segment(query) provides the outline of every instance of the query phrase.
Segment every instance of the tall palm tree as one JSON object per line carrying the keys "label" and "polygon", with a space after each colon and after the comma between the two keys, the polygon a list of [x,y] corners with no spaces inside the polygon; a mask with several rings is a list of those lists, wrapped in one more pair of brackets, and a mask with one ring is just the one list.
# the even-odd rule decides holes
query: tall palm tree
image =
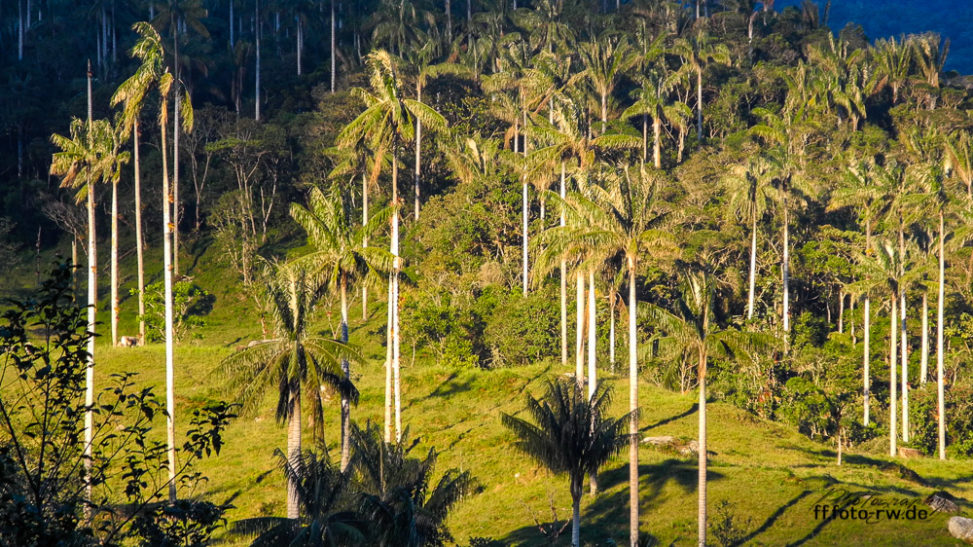
{"label": "tall palm tree", "polygon": [[140,151],[139,139],[140,135],[140,124],[139,120],[148,92],[161,71],[161,59],[157,58],[141,64],[134,74],[122,83],[112,96],[111,101],[112,106],[123,103],[121,122],[122,137],[133,136],[135,220],[137,264],[137,276],[139,339],[140,344],[145,344],[144,253],[142,218]]}
{"label": "tall palm tree", "polygon": [[599,98],[600,106],[601,133],[606,132],[609,103],[609,98],[618,84],[623,74],[639,60],[628,41],[623,37],[619,36],[603,35],[594,41],[580,44],[578,50],[585,68],[584,73],[592,88]]}
{"label": "tall palm tree", "polygon": [[414,138],[414,118],[421,118],[427,127],[438,130],[446,127],[445,119],[433,109],[417,100],[404,98],[399,95],[400,83],[398,67],[390,54],[382,49],[369,54],[368,61],[370,68],[370,91],[359,89],[355,91],[365,104],[366,109],[339,133],[337,140],[340,148],[353,148],[358,143],[367,142],[370,149],[375,150],[376,166],[380,165],[386,151],[391,152],[392,174],[392,204],[390,252],[393,258],[390,292],[390,331],[392,335],[392,347],[391,366],[395,387],[395,407],[396,439],[401,438],[401,410],[399,373],[400,351],[400,331],[398,325],[398,289],[401,260],[399,256],[399,230],[398,163],[396,156],[400,146]]}
{"label": "tall palm tree", "polygon": [[873,77],[874,79],[873,88],[876,93],[887,86],[891,89],[893,104],[898,102],[901,90],[906,83],[908,79],[912,58],[913,49],[903,37],[896,41],[895,36],[888,39],[877,39],[875,43],[875,53],[878,65]]}
{"label": "tall palm tree", "polygon": [[630,544],[638,542],[638,446],[637,442],[638,422],[638,376],[636,312],[637,308],[636,277],[638,268],[645,257],[661,258],[664,254],[674,254],[675,247],[670,236],[661,230],[665,216],[656,199],[657,177],[643,167],[626,169],[616,183],[605,188],[590,186],[591,198],[575,193],[570,194],[561,204],[575,216],[585,219],[585,223],[574,223],[550,230],[542,236],[540,243],[548,246],[539,263],[542,268],[550,268],[556,259],[567,254],[579,254],[603,259],[621,255],[628,283],[629,394],[629,433],[631,442],[629,448]]}
{"label": "tall palm tree", "polygon": [[[110,135],[113,131],[109,123],[103,120],[92,121],[91,64],[89,60],[87,74],[88,96],[88,120],[72,119],[68,137],[57,134],[51,135],[51,142],[61,150],[52,155],[50,174],[62,176],[61,187],[77,188],[76,203],[86,200],[88,217],[88,259],[87,330],[91,333],[96,333],[97,283],[97,257],[95,219],[95,185],[104,178],[113,139]],[[89,336],[87,344],[87,355],[84,428],[85,498],[88,502],[92,499],[91,462],[93,431],[94,377],[94,359],[95,351],[94,336]],[[86,511],[86,518],[90,518],[90,511]]]}
{"label": "tall palm tree", "polygon": [[[180,126],[190,132],[193,125],[192,120],[191,102],[188,98],[189,93],[182,78],[181,69],[184,59],[180,59],[179,48],[180,35],[185,34],[185,29],[191,28],[205,38],[209,38],[208,31],[202,21],[209,15],[200,0],[168,0],[158,3],[159,12],[153,23],[161,32],[168,30],[173,43],[173,76],[178,96],[180,90],[188,97],[185,101],[174,100],[172,190],[174,202],[172,214],[173,225],[172,240],[174,274],[179,275],[179,214],[180,208],[179,177],[180,173],[179,160],[180,148],[179,144]],[[180,113],[180,107],[184,106],[190,110]]]}
{"label": "tall palm tree", "polygon": [[[312,253],[298,259],[310,269],[323,273],[329,286],[339,290],[341,307],[341,343],[348,344],[348,291],[350,284],[368,275],[374,276],[391,269],[392,256],[387,252],[375,247],[363,246],[368,234],[375,234],[390,218],[393,211],[388,207],[373,215],[367,224],[355,228],[351,223],[347,204],[338,191],[334,190],[327,196],[317,188],[313,188],[308,198],[308,208],[292,202],[290,210],[291,216],[307,232],[309,241],[314,249]],[[342,394],[341,407],[341,454],[340,467],[342,472],[347,470],[350,459],[350,401],[346,394]],[[345,380],[350,382],[350,365],[344,358],[341,363]]]}
{"label": "tall palm tree", "polygon": [[890,310],[890,349],[889,353],[890,377],[889,432],[890,438],[890,456],[895,457],[897,453],[897,373],[896,369],[898,344],[897,340],[898,328],[898,304],[900,289],[902,282],[901,254],[894,244],[885,238],[874,242],[874,257],[870,256],[863,259],[863,265],[871,271],[871,278],[875,280],[876,286],[886,285],[889,291]]}
{"label": "tall palm tree", "polygon": [[[873,161],[860,161],[846,168],[844,183],[835,190],[831,197],[829,209],[847,206],[854,206],[858,209],[859,219],[865,226],[865,243],[863,254],[868,255],[872,248],[872,225],[883,209],[883,204],[888,202],[887,196],[881,186],[875,180]],[[870,422],[871,381],[870,376],[870,337],[871,333],[870,318],[870,281],[866,268],[864,281],[863,327],[863,423],[866,427]]]}
{"label": "tall palm tree", "polygon": [[[165,54],[161,37],[152,25],[146,22],[138,22],[131,27],[140,36],[130,54],[142,62],[133,77],[123,83],[116,95],[134,110],[149,89],[155,88],[160,95],[159,122],[162,146],[163,261],[164,295],[164,323],[166,366],[167,447],[168,453],[170,502],[174,502],[176,494],[175,475],[175,439],[174,356],[173,299],[172,290],[173,272],[171,236],[172,231],[171,212],[174,200],[169,183],[168,150],[167,130],[173,78],[164,65]],[[181,100],[189,113],[192,109],[188,104],[188,96],[176,97],[176,102]],[[184,123],[192,124],[192,117],[183,117]]]}
{"label": "tall palm tree", "polygon": [[594,476],[600,467],[617,455],[629,440],[629,436],[622,433],[631,414],[615,419],[605,417],[612,399],[612,390],[603,385],[598,385],[593,397],[586,397],[577,383],[570,381],[549,381],[545,397],[539,400],[527,394],[527,412],[535,423],[503,413],[501,422],[517,436],[514,446],[554,473],[565,473],[569,476],[573,510],[572,533],[572,546],[580,547],[580,502],[585,474]]}
{"label": "tall palm tree", "polygon": [[[751,134],[759,136],[770,144],[771,148],[765,151],[765,156],[770,163],[774,174],[776,208],[782,216],[782,244],[783,250],[781,260],[782,284],[782,323],[784,333],[790,333],[790,243],[789,239],[790,233],[791,208],[806,201],[807,196],[813,194],[813,188],[810,181],[804,174],[804,151],[810,132],[815,126],[808,119],[812,114],[803,106],[796,106],[777,113],[761,108],[755,108],[752,113],[763,119],[761,123],[750,128]],[[793,92],[788,94],[788,101],[796,103],[800,102],[792,97]]]}
{"label": "tall palm tree", "polygon": [[706,381],[708,355],[716,353],[749,357],[753,349],[772,345],[772,339],[759,333],[744,333],[731,329],[720,330],[713,317],[713,305],[716,291],[715,278],[703,268],[683,267],[683,281],[681,293],[676,300],[672,312],[656,306],[648,306],[650,318],[665,335],[660,341],[660,348],[664,351],[692,351],[698,358],[698,383],[699,389],[698,412],[699,419],[698,460],[698,546],[706,545],[707,521],[707,456]]}
{"label": "tall palm tree", "polygon": [[[302,390],[312,406],[315,423],[323,423],[321,387],[328,386],[340,393],[342,397],[357,403],[358,392],[342,369],[342,359],[361,361],[357,353],[344,343],[314,335],[309,329],[310,314],[324,284],[298,265],[276,266],[267,276],[265,283],[268,311],[273,316],[276,339],[263,341],[223,359],[220,369],[229,382],[228,386],[236,391],[245,411],[255,411],[268,388],[276,387],[278,395],[275,415],[278,422],[287,424],[287,461],[295,466],[299,461],[302,440],[301,411]],[[287,488],[287,519],[298,519],[300,503],[296,477],[289,477]]]}
{"label": "tall palm tree", "polygon": [[106,159],[106,171],[104,175],[105,182],[112,184],[111,219],[110,281],[111,319],[111,337],[112,345],[116,346],[118,342],[119,298],[118,294],[119,280],[118,254],[118,183],[120,179],[122,165],[129,162],[130,154],[126,151],[121,151],[122,141],[121,134],[112,127],[109,135],[111,139],[111,149]]}
{"label": "tall palm tree", "polygon": [[770,164],[763,156],[752,156],[746,166],[737,165],[732,168],[730,175],[723,180],[729,194],[729,202],[731,206],[737,213],[742,215],[751,225],[751,242],[750,265],[748,280],[748,290],[747,321],[753,318],[755,292],[755,281],[758,221],[763,217],[773,200],[772,173]]}
{"label": "tall palm tree", "polygon": [[682,38],[676,40],[671,51],[682,58],[684,64],[696,75],[697,101],[696,107],[697,113],[697,139],[702,142],[703,78],[703,70],[712,62],[728,65],[731,63],[729,51],[725,44],[719,43],[701,30],[693,40]]}

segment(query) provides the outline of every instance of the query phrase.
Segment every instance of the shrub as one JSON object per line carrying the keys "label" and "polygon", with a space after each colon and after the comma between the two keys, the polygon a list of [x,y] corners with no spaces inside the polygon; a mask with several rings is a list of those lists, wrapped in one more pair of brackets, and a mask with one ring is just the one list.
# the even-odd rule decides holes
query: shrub
{"label": "shrub", "polygon": [[[181,340],[194,329],[207,325],[202,316],[206,315],[211,311],[215,297],[189,280],[182,280],[173,284],[173,325],[175,341]],[[164,327],[164,283],[160,281],[145,287],[145,296],[146,313],[144,317],[149,341],[163,341],[165,336]],[[134,296],[138,292],[133,288],[131,292]]]}
{"label": "shrub", "polygon": [[526,297],[513,290],[499,291],[485,291],[481,298],[485,307],[493,307],[486,321],[486,327],[484,333],[484,343],[489,348],[492,366],[524,365],[557,355],[559,349],[560,323],[559,298],[552,286],[529,293]]}

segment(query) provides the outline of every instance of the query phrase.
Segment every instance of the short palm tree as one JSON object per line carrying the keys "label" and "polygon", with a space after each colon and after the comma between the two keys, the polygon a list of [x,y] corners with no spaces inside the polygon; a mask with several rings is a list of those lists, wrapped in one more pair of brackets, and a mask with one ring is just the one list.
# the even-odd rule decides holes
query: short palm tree
{"label": "short palm tree", "polygon": [[629,441],[629,436],[623,433],[630,414],[616,419],[607,418],[606,414],[612,400],[612,390],[603,385],[597,386],[594,397],[587,398],[576,381],[549,381],[546,396],[541,401],[528,394],[526,410],[535,423],[503,413],[501,422],[516,435],[515,446],[540,464],[557,474],[565,473],[569,475],[573,507],[572,546],[580,546],[580,502],[585,474],[594,476],[600,467],[616,456]]}
{"label": "short palm tree", "polygon": [[[304,269],[294,265],[282,265],[268,273],[265,285],[269,311],[274,319],[276,338],[253,345],[224,359],[219,370],[229,379],[228,388],[236,390],[245,411],[254,411],[269,387],[276,386],[278,394],[276,418],[280,423],[287,422],[287,460],[297,462],[301,449],[301,409],[302,387],[311,404],[316,423],[324,422],[320,387],[329,386],[339,392],[342,397],[357,403],[358,392],[345,375],[341,364],[343,359],[361,361],[356,352],[341,342],[314,335],[309,329],[309,316],[324,284],[314,278]],[[287,518],[296,519],[299,515],[299,501],[296,481],[289,479],[287,487]]]}
{"label": "short palm tree", "polygon": [[367,422],[365,430],[353,427],[354,453],[352,463],[360,495],[359,511],[369,530],[368,544],[372,545],[417,547],[423,545],[442,545],[453,540],[446,525],[447,514],[463,497],[475,488],[475,481],[469,471],[448,470],[436,481],[432,481],[438,454],[431,448],[425,457],[409,457],[409,453],[418,443],[407,441],[408,431],[404,432],[402,440],[394,443],[383,442],[379,429]]}
{"label": "short palm tree", "polygon": [[[350,284],[367,276],[376,277],[379,272],[387,273],[391,268],[392,257],[388,252],[377,247],[368,247],[364,245],[369,235],[375,235],[392,216],[392,209],[386,208],[373,215],[365,225],[355,228],[350,221],[348,207],[339,192],[335,190],[327,197],[319,188],[314,188],[308,197],[308,209],[296,203],[291,204],[291,216],[307,233],[314,252],[297,260],[316,273],[325,275],[326,284],[339,290],[341,307],[341,343],[348,344],[348,290]],[[350,456],[350,401],[344,393],[341,402],[341,471],[347,470]],[[350,367],[347,360],[341,360],[345,381],[350,381]]]}
{"label": "short palm tree", "polygon": [[335,466],[327,456],[326,448],[322,446],[318,451],[305,451],[294,461],[289,460],[281,451],[277,451],[284,474],[288,481],[295,484],[302,517],[296,520],[282,517],[257,517],[233,522],[230,528],[233,533],[257,536],[250,545],[264,547],[294,545],[313,545],[323,547],[332,547],[366,544],[365,526],[354,509],[354,497],[350,487],[350,477]]}

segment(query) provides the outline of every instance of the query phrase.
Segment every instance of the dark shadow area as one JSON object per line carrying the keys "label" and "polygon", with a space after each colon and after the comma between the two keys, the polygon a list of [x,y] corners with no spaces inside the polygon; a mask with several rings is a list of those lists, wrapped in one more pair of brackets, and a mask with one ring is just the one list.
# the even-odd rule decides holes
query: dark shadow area
{"label": "dark shadow area", "polygon": [[668,417],[640,428],[640,432],[646,432],[651,429],[665,425],[674,421],[691,415],[697,412],[698,408],[698,403],[693,403],[693,405],[687,410],[680,414]]}
{"label": "dark shadow area", "polygon": [[[581,510],[581,544],[603,545],[610,536],[620,543],[627,543],[629,493],[626,487],[610,494],[604,492],[628,481],[628,466],[626,462],[616,467],[601,472],[598,477],[600,491],[595,500]],[[674,480],[687,495],[694,495],[698,479],[696,463],[673,459],[669,459],[657,464],[639,466],[640,489],[639,514],[647,514],[665,502],[661,497],[661,490],[669,482]],[[504,545],[550,545],[535,523],[520,528],[501,538],[496,538]],[[559,507],[570,507],[570,494],[566,488],[561,492],[554,492]],[[556,545],[568,545],[570,541],[570,527],[560,537]],[[707,476],[708,481],[721,480],[725,476],[710,469]],[[546,515],[550,513],[548,507],[534,508],[535,512]],[[558,513],[559,520],[569,519],[571,515]],[[650,545],[655,545],[654,538],[647,538]],[[584,500],[590,499],[587,487]],[[540,523],[549,528],[552,522]],[[527,509],[523,509],[526,518],[529,514]]]}
{"label": "dark shadow area", "polygon": [[189,267],[185,272],[186,275],[194,274],[201,258],[212,244],[214,239],[211,237],[196,237],[193,241],[190,250],[193,260]]}
{"label": "dark shadow area", "polygon": [[403,405],[403,411],[409,409],[415,404],[435,398],[447,397],[472,390],[472,380],[468,379],[460,381],[457,381],[459,374],[454,371],[426,396],[413,400]]}
{"label": "dark shadow area", "polygon": [[784,514],[787,510],[812,493],[810,490],[805,490],[774,511],[760,526],[740,540],[736,545],[742,545],[752,540],[775,524],[778,518]]}

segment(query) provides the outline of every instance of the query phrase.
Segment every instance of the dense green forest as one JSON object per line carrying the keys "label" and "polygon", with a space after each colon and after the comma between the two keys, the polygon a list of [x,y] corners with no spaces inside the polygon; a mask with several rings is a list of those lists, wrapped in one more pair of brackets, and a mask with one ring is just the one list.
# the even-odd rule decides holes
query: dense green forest
{"label": "dense green forest", "polygon": [[[944,71],[950,41],[930,32],[872,40],[854,23],[835,34],[823,23],[827,8],[810,1],[781,10],[752,0],[435,0],[175,0],[19,1],[0,3],[0,103],[0,294],[8,298],[0,331],[0,544],[96,543],[201,544],[215,541],[328,545],[719,543],[950,542],[944,518],[871,527],[804,514],[800,533],[776,522],[791,507],[848,487],[870,495],[927,496],[968,512],[973,450],[973,231],[973,99],[966,76]],[[524,499],[502,491],[514,468]],[[556,512],[569,490],[572,518]]]}

